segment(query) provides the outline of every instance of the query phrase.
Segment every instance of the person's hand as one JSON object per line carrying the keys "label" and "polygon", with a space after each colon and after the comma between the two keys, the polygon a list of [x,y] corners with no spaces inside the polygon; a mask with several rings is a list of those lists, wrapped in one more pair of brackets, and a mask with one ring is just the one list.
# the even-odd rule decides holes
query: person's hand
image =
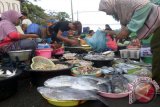
{"label": "person's hand", "polygon": [[40,37],[36,34],[30,34],[30,36],[28,37],[32,38],[36,38]]}
{"label": "person's hand", "polygon": [[77,40],[72,40],[71,43],[72,46],[76,46],[79,45],[79,41]]}
{"label": "person's hand", "polygon": [[62,47],[62,45],[57,43],[53,43],[52,45],[51,43],[51,47],[54,49],[57,49]]}
{"label": "person's hand", "polygon": [[125,28],[124,27],[116,37],[118,39],[124,39],[128,37],[129,36],[129,32],[128,29]]}

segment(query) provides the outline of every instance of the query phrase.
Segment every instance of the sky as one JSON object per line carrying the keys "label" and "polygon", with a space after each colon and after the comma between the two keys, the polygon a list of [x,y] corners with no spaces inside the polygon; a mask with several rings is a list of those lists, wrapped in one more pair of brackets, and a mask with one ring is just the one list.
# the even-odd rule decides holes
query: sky
{"label": "sky", "polygon": [[[116,29],[120,28],[120,26],[119,22],[115,21],[111,16],[106,15],[106,14],[107,13],[98,11],[99,5],[100,0],[72,0],[73,12],[73,16],[74,21],[81,21],[83,27],[90,27],[90,29],[96,30],[100,28],[100,29],[104,29],[106,23],[110,25],[112,29]],[[43,8],[46,12],[50,11],[61,12],[65,12],[69,14],[71,18],[71,0],[39,0],[36,2],[33,1],[35,0],[28,0],[30,1],[34,4],[39,6]]]}

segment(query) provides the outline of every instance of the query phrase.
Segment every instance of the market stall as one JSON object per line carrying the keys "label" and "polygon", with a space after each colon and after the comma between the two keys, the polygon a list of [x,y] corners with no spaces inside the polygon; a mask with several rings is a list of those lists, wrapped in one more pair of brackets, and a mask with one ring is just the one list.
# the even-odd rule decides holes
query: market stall
{"label": "market stall", "polygon": [[[47,106],[53,105],[51,106],[78,106],[83,107],[91,105],[93,106],[94,104],[99,105],[100,103],[100,107],[110,106],[110,101],[123,100],[128,104],[130,100],[128,96],[135,90],[129,87],[131,83],[138,78],[149,78],[152,76],[151,69],[151,65],[142,62],[131,60],[138,57],[124,58],[126,57],[119,58],[111,51],[101,53],[91,52],[81,54],[77,53],[64,52],[59,59],[55,59],[55,57],[51,55],[49,58],[42,54],[38,54],[38,56],[30,55],[27,59],[20,61],[18,56],[19,54],[15,57],[17,61],[13,59],[5,63],[10,63],[10,66],[6,65],[1,62],[2,65],[7,67],[12,66],[17,69],[22,70],[22,74],[18,81],[21,82],[28,80],[23,86],[18,87],[15,85],[19,89],[17,93],[15,93],[25,95],[21,93],[22,90],[25,94],[28,91],[33,91],[33,95],[31,92],[27,98],[31,98],[31,95],[35,96],[36,100],[31,102],[36,105],[38,104],[35,102],[40,102]],[[10,99],[14,98],[14,95],[8,99],[3,100],[2,103]],[[155,92],[159,88],[155,86]],[[26,78],[25,76],[27,72],[28,76]],[[12,58],[12,56],[8,56],[8,58]],[[126,52],[131,56],[133,55]],[[27,50],[23,52],[28,52]]]}

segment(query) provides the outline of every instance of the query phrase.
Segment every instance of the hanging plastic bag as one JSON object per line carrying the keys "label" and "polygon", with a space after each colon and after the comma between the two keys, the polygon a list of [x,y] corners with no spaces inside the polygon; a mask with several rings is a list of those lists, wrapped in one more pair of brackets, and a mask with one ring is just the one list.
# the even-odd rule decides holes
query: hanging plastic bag
{"label": "hanging plastic bag", "polygon": [[107,41],[106,38],[106,33],[100,30],[97,30],[93,35],[91,38],[87,38],[87,37],[83,39],[87,42],[87,43],[90,47],[91,46],[92,49],[97,52],[102,52],[106,50],[107,49],[106,42]]}

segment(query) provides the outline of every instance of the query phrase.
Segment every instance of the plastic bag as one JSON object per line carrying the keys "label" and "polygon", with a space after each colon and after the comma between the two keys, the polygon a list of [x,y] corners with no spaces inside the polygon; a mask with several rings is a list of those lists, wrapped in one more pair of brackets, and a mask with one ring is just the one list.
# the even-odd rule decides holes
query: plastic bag
{"label": "plastic bag", "polygon": [[87,42],[87,43],[90,47],[91,45],[91,48],[97,52],[101,52],[105,51],[107,47],[106,44],[106,33],[100,30],[97,30],[91,38],[87,38],[87,37],[83,39]]}

